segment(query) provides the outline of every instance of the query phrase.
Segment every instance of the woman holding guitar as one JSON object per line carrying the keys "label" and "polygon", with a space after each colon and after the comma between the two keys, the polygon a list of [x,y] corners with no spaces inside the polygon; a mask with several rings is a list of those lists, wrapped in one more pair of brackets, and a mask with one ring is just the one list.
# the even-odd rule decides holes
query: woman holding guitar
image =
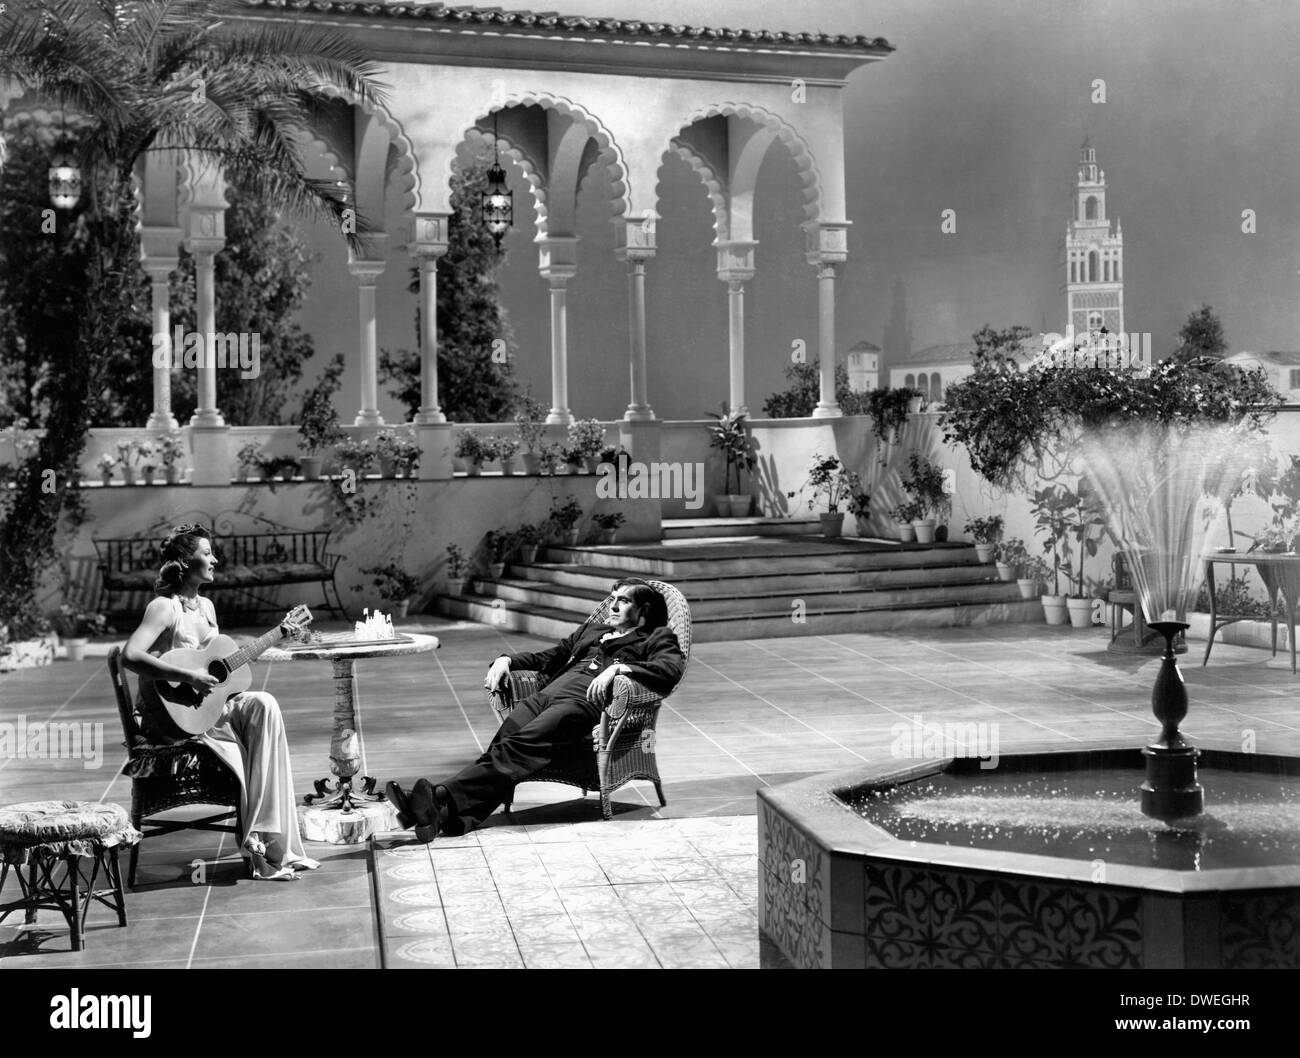
{"label": "woman holding guitar", "polygon": [[[138,703],[142,729],[152,742],[175,742],[191,737],[171,716],[164,695],[174,699],[178,688],[196,703],[224,684],[209,667],[188,667],[162,656],[176,650],[175,658],[186,661],[185,651],[201,651],[219,636],[212,600],[198,594],[201,586],[213,582],[216,563],[209,532],[203,525],[189,524],[175,527],[162,546],[163,563],[154,587],[159,597],[149,603],[139,626],[131,635],[122,653],[125,666],[141,676]],[[299,832],[287,740],[279,707],[274,697],[262,691],[230,694],[214,715],[215,722],[198,736],[241,781],[242,852],[257,880],[293,880],[296,870],[317,868],[319,864],[306,856]]]}

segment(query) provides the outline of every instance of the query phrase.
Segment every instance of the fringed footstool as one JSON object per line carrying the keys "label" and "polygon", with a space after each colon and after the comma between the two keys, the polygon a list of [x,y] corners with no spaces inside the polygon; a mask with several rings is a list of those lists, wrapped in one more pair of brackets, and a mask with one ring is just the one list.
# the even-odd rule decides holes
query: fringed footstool
{"label": "fringed footstool", "polygon": [[[135,846],[141,833],[132,826],[127,812],[118,804],[71,801],[43,801],[9,805],[0,809],[0,895],[12,866],[19,884],[21,899],[0,905],[0,923],[12,912],[23,909],[26,923],[34,923],[38,909],[60,910],[69,924],[72,951],[83,950],[85,921],[91,901],[98,901],[116,912],[119,926],[128,925],[118,854],[119,846]],[[82,870],[81,859],[90,859],[89,876]],[[102,868],[106,888],[95,888]],[[61,878],[54,879],[60,863],[66,867]]]}

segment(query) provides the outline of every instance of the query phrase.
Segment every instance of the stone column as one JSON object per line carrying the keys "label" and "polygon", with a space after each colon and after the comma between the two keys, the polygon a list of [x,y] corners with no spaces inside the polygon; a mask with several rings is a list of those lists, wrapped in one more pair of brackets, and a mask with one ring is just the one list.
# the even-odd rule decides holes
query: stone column
{"label": "stone column", "polygon": [[843,414],[835,396],[836,347],[835,342],[835,266],[847,260],[847,231],[848,221],[840,222],[815,222],[805,226],[808,262],[818,269],[819,295],[819,328],[820,398],[812,417],[837,417]]}
{"label": "stone column", "polygon": [[171,373],[173,369],[175,352],[172,341],[169,299],[169,275],[178,265],[178,257],[148,256],[143,263],[150,277],[151,289],[153,340],[153,366],[152,375],[153,393],[152,410],[146,424],[149,430],[168,431],[178,429],[178,423],[171,409]]}
{"label": "stone column", "polygon": [[421,404],[414,420],[421,450],[419,477],[423,480],[449,479],[452,475],[451,428],[439,404],[437,366],[437,260],[447,252],[447,213],[417,213],[415,221],[415,237],[409,245],[410,254],[418,261],[420,276]]}
{"label": "stone column", "polygon": [[629,298],[630,402],[624,417],[627,421],[650,421],[656,418],[648,402],[646,379],[646,317],[645,294],[645,262],[655,256],[656,237],[654,216],[643,219],[625,218],[619,230],[621,244],[616,255],[628,265]]}
{"label": "stone column", "polygon": [[215,298],[213,257],[224,245],[224,206],[202,205],[193,201],[189,207],[189,230],[185,246],[196,258],[196,328],[201,339],[203,354],[198,371],[198,397],[196,410],[190,422],[194,466],[192,483],[196,485],[227,485],[233,476],[229,449],[229,430],[216,404]]}
{"label": "stone column", "polygon": [[745,398],[744,373],[744,284],[754,275],[754,241],[718,243],[718,278],[728,284],[729,338],[729,407],[735,413],[748,414]]}
{"label": "stone column", "polygon": [[539,249],[539,272],[549,282],[551,323],[552,383],[553,403],[545,421],[549,424],[569,425],[575,420],[569,407],[567,381],[567,284],[576,273],[576,255],[577,237],[556,237],[544,239]]}
{"label": "stone column", "polygon": [[351,259],[348,265],[350,273],[358,279],[359,307],[359,356],[360,408],[354,419],[354,426],[377,426],[385,424],[377,406],[377,364],[376,281],[387,265],[384,259]]}

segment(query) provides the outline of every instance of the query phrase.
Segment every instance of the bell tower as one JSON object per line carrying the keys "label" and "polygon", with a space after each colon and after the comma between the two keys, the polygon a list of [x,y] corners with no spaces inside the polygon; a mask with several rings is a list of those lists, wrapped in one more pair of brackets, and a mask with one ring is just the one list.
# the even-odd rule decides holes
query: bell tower
{"label": "bell tower", "polygon": [[1067,319],[1077,337],[1104,328],[1112,335],[1124,334],[1123,291],[1123,249],[1122,226],[1117,222],[1113,232],[1106,211],[1106,188],[1104,171],[1097,166],[1095,150],[1086,138],[1081,148],[1074,200],[1074,215],[1067,227],[1066,239],[1067,275]]}

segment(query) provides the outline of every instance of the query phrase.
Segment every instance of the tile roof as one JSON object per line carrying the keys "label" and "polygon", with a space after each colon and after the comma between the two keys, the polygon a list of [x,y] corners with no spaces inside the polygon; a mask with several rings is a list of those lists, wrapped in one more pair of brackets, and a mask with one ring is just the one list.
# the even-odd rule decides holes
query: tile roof
{"label": "tile roof", "polygon": [[440,3],[392,2],[356,2],[352,0],[246,0],[248,7],[325,14],[417,19],[470,26],[490,25],[542,32],[553,31],[597,35],[612,35],[758,48],[776,45],[875,52],[896,50],[885,38],[834,34],[705,27],[644,20],[564,15],[554,12],[510,11],[469,6],[450,6]]}
{"label": "tile roof", "polygon": [[891,369],[909,365],[926,365],[944,363],[970,363],[976,347],[971,342],[936,345],[902,354],[895,354],[889,358],[889,365]]}

